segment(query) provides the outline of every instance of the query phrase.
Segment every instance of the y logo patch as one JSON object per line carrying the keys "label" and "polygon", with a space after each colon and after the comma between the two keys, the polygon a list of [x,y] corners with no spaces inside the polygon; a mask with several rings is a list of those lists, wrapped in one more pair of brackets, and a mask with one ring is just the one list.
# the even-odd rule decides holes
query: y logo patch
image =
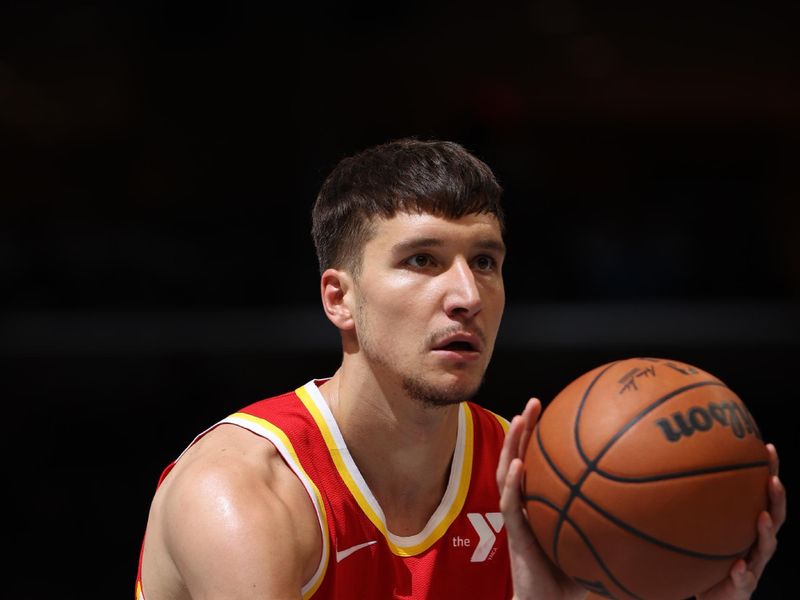
{"label": "y logo patch", "polygon": [[479,513],[468,513],[467,516],[479,537],[479,541],[471,558],[471,562],[482,562],[486,560],[495,543],[496,539],[495,533],[499,533],[502,529],[503,525],[503,518],[501,512],[486,513],[485,517]]}

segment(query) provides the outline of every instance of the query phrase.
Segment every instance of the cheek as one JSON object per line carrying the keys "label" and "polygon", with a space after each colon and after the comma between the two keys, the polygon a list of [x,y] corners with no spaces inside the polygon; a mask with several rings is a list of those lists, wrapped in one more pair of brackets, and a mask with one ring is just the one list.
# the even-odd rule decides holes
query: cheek
{"label": "cheek", "polygon": [[490,307],[494,310],[501,310],[505,303],[505,292],[504,285],[500,282],[491,281],[485,283],[480,289],[481,298],[485,307]]}
{"label": "cheek", "polygon": [[500,318],[504,312],[505,302],[505,293],[503,287],[501,287],[497,297],[497,309]]}
{"label": "cheek", "polygon": [[372,294],[366,299],[361,307],[370,324],[370,328],[375,331],[381,330],[385,335],[400,336],[405,332],[414,328],[415,321],[419,321],[422,314],[420,294],[410,294],[406,289],[396,286],[391,287],[387,286],[378,293]]}
{"label": "cheek", "polygon": [[428,282],[428,285],[421,285],[419,279],[412,274],[406,275],[401,274],[393,278],[387,278],[376,299],[386,311],[397,315],[420,316],[424,308],[435,302],[439,292],[433,282]]}
{"label": "cheek", "polygon": [[486,326],[493,330],[493,335],[496,336],[501,323],[505,305],[505,295],[502,286],[498,289],[493,289],[483,297],[483,310]]}

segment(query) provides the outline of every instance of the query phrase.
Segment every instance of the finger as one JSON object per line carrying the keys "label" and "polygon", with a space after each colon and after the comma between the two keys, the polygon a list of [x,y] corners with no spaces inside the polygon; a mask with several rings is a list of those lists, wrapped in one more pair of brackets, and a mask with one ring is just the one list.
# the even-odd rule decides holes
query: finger
{"label": "finger", "polygon": [[751,552],[747,565],[747,570],[753,574],[756,580],[761,576],[766,565],[773,555],[777,546],[777,540],[773,521],[769,513],[764,510],[759,516],[757,521],[758,531],[758,538],[755,546]]}
{"label": "finger", "polygon": [[770,471],[771,475],[775,476],[779,476],[779,459],[776,448],[773,444],[769,443],[765,445],[769,455]]}
{"label": "finger", "polygon": [[774,533],[776,536],[785,521],[786,517],[786,494],[784,486],[777,476],[771,476],[768,485],[768,490],[770,502],[770,514],[773,524]]}
{"label": "finger", "polygon": [[522,507],[521,488],[521,481],[524,468],[521,460],[517,458],[511,461],[507,476],[504,482],[500,502],[500,507],[507,527],[513,531],[519,531],[524,528],[528,528]]}
{"label": "finger", "polygon": [[501,495],[501,511],[517,513],[521,507],[520,487],[522,467],[520,459],[515,459],[510,463],[507,475],[503,483],[503,487]]}
{"label": "finger", "polygon": [[768,490],[770,502],[770,511],[775,527],[775,531],[779,530],[785,520],[786,512],[786,503],[785,490],[779,478],[779,466],[780,462],[776,447],[771,443],[765,445],[769,455],[770,472],[771,476],[768,485]]}
{"label": "finger", "polygon": [[521,481],[524,470],[523,462],[517,458],[511,462],[507,478],[501,495],[500,506],[508,536],[509,547],[512,553],[512,560],[515,555],[526,562],[535,557],[540,556],[542,552],[537,543],[523,507],[523,500],[521,492]]}
{"label": "finger", "polygon": [[515,458],[523,426],[521,416],[517,415],[511,421],[500,454],[496,475],[498,490],[501,494],[506,483],[509,468],[511,461]]}
{"label": "finger", "polygon": [[733,565],[730,571],[730,578],[733,583],[738,596],[746,598],[749,598],[751,593],[755,590],[757,583],[757,577],[752,571],[748,570],[746,562],[742,559],[738,559]]}
{"label": "finger", "polygon": [[541,404],[539,400],[535,398],[531,398],[528,402],[522,414],[523,428],[519,442],[517,456],[521,458],[525,456],[534,429],[541,413]]}

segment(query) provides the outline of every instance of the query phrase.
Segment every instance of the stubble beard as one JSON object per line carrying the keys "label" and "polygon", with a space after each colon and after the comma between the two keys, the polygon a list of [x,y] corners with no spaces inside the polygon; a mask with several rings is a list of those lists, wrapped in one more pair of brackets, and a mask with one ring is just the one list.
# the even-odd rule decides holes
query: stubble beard
{"label": "stubble beard", "polygon": [[483,374],[479,381],[471,388],[465,390],[458,386],[437,386],[420,377],[402,376],[402,386],[405,392],[412,398],[418,401],[426,407],[433,408],[450,406],[464,401],[471,400],[475,397],[483,382]]}
{"label": "stubble beard", "polygon": [[402,389],[409,397],[417,401],[427,408],[438,408],[450,406],[465,401],[472,400],[477,394],[483,382],[485,373],[481,373],[477,383],[465,389],[462,385],[455,384],[447,385],[438,385],[418,374],[398,373],[396,364],[389,360],[377,349],[373,346],[371,333],[365,313],[365,308],[363,303],[358,306],[355,316],[360,348],[368,360],[388,371],[393,372],[400,377]]}

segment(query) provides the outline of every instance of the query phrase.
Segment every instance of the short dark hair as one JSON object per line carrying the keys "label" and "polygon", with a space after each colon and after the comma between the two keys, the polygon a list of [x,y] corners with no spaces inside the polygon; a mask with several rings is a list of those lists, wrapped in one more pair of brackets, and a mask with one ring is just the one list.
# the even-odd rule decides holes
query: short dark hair
{"label": "short dark hair", "polygon": [[504,227],[504,216],[500,202],[502,190],[490,168],[457,143],[437,140],[421,141],[414,138],[404,138],[370,148],[340,161],[323,183],[312,211],[312,233],[321,272],[328,268],[345,268],[358,275],[363,247],[372,237],[374,218],[392,218],[397,212],[424,213],[455,219],[470,214],[493,214],[498,220],[502,231]]}

